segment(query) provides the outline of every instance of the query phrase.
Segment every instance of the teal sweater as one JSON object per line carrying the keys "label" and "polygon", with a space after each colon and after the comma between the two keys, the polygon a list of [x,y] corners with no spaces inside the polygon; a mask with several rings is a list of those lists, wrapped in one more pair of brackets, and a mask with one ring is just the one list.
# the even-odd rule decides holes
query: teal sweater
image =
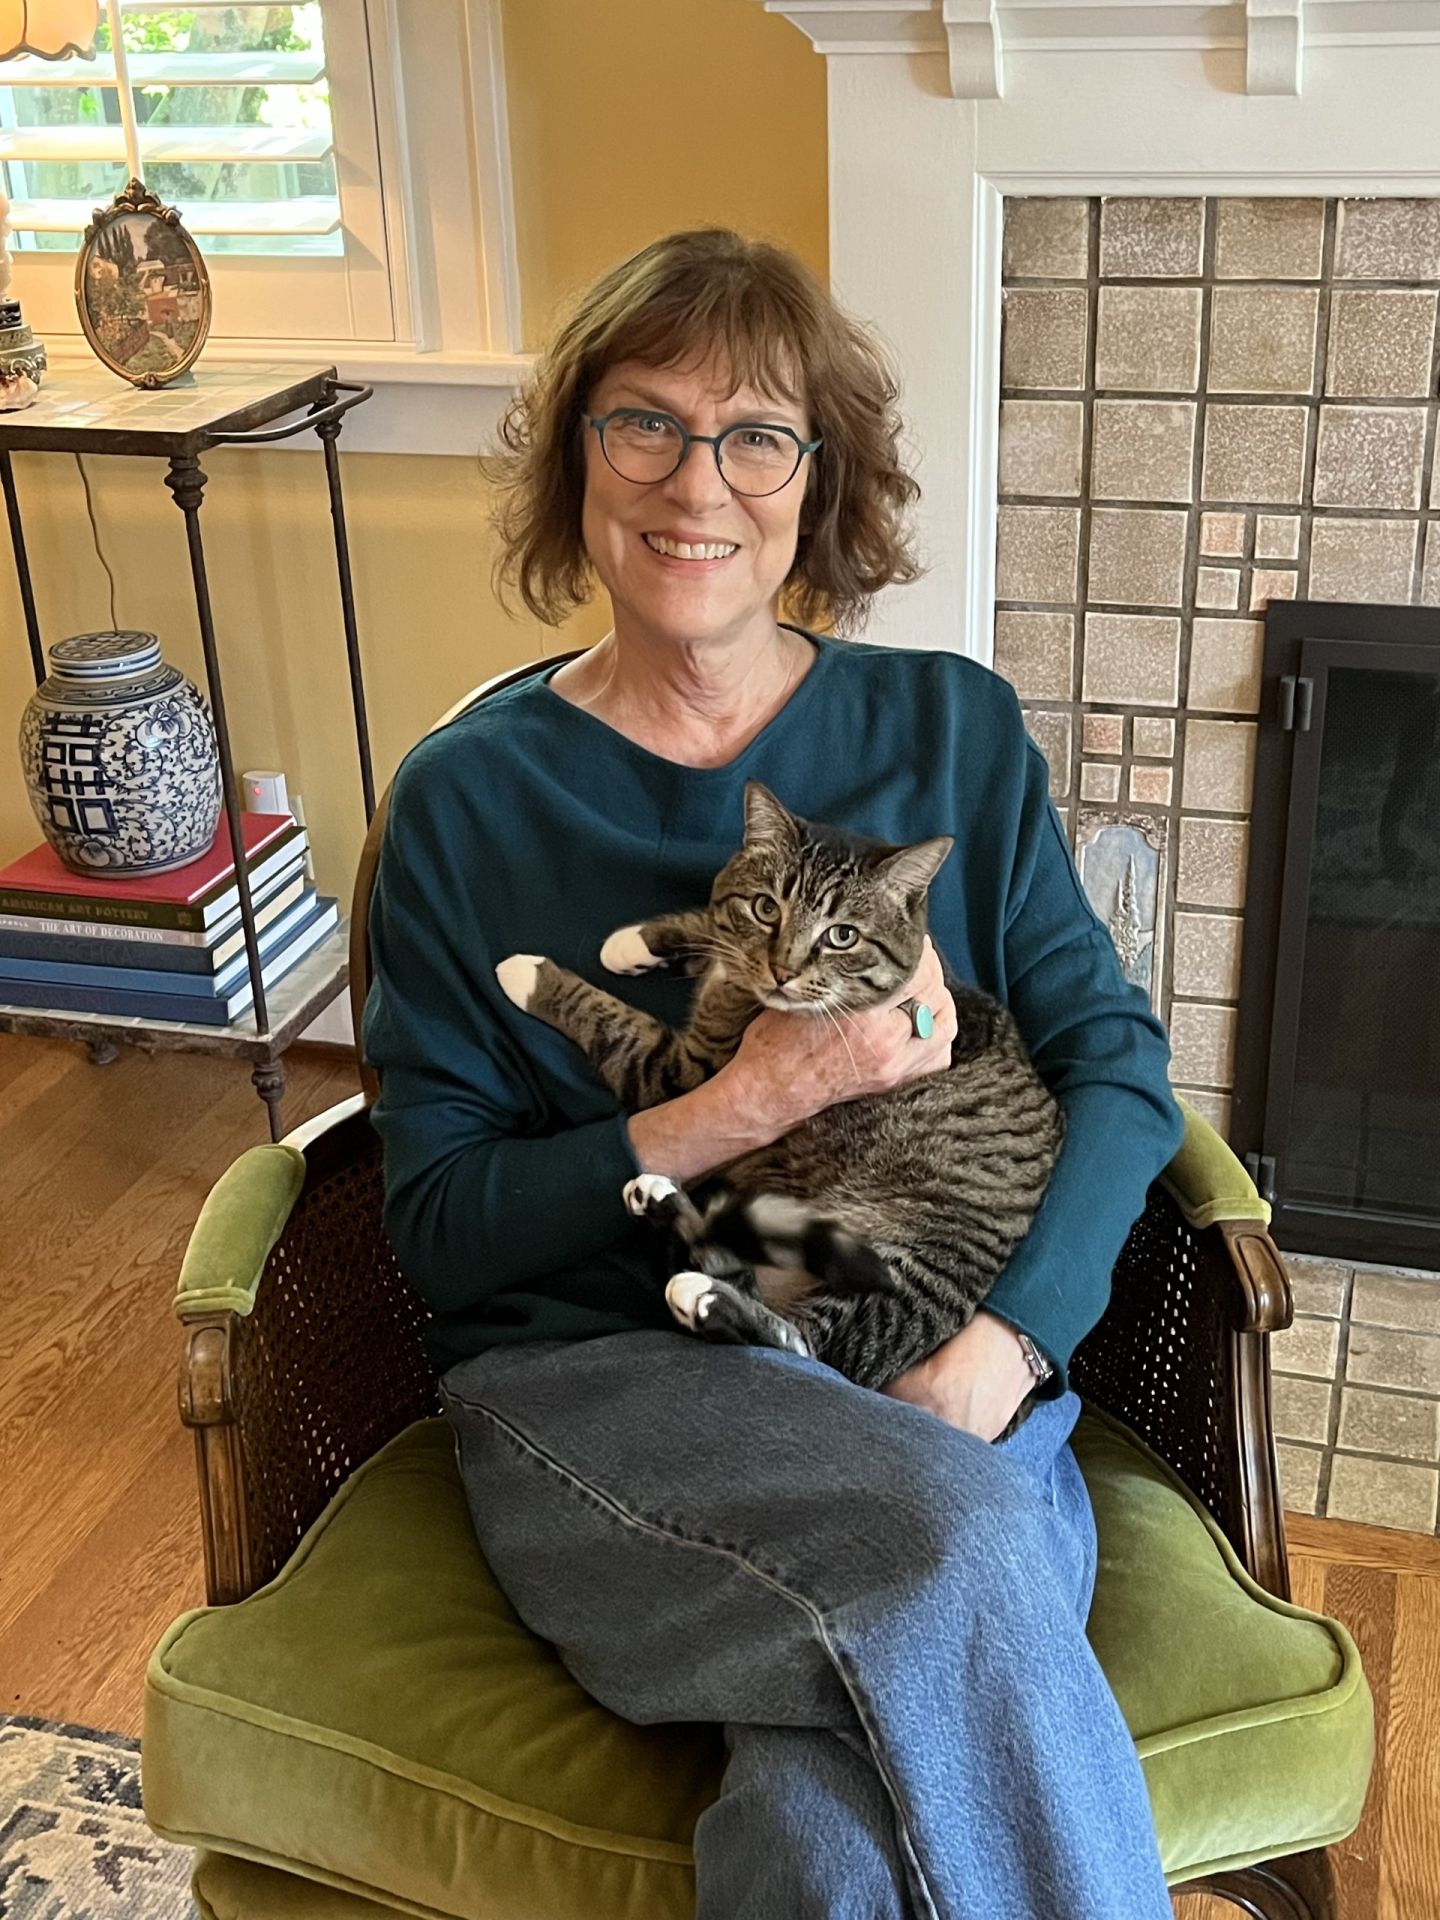
{"label": "teal sweater", "polygon": [[1167,1082],[1168,1043],[1142,992],[1125,982],[1110,938],[1088,903],[1047,791],[1047,763],[1027,737],[1014,691],[992,672],[957,655],[813,639],[819,658],[783,709],[728,766],[694,770],[653,755],[551,690],[541,675],[490,697],[408,754],[395,781],[370,921],[375,977],[364,1017],[364,1045],[382,1080],[373,1116],[384,1146],[387,1227],[403,1269],[434,1312],[426,1339],[440,1369],[494,1344],[670,1326],[653,1237],[623,1209],[621,1187],[637,1170],[625,1116],[570,1042],[509,1003],[493,970],[511,952],[542,953],[676,1025],[683,1023],[691,982],[663,975],[615,979],[598,966],[602,938],[617,926],[706,901],[713,876],[740,841],[744,781],[759,778],[797,813],[900,843],[946,832],[957,842],[931,889],[930,928],[953,969],[1004,1000],[1069,1121],[1065,1144],[1040,1211],[996,1283],[988,1305],[1037,1341],[1061,1369],[1105,1307],[1113,1264],[1156,1176],[1177,1148],[1184,1128]]}

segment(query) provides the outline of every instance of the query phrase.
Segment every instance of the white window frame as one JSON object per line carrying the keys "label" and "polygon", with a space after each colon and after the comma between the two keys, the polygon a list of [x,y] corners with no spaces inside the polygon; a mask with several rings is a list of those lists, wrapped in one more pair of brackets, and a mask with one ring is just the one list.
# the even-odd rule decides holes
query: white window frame
{"label": "white window frame", "polygon": [[[332,100],[337,102],[335,156],[348,233],[359,236],[346,273],[336,274],[334,261],[233,256],[211,261],[219,323],[237,317],[243,330],[212,331],[196,370],[245,363],[290,367],[336,365],[341,375],[375,385],[376,399],[349,415],[341,445],[355,451],[422,451],[474,455],[531,361],[520,349],[521,319],[499,0],[323,0]],[[93,364],[72,304],[73,254],[13,253],[13,290],[47,345],[55,379],[70,365]],[[334,326],[302,338],[268,316],[292,313],[306,269],[328,267],[342,303],[329,303]],[[57,306],[41,276],[59,276],[65,287],[64,327],[45,323]],[[369,113],[376,133],[369,157],[350,135]],[[363,15],[367,47],[355,31]]]}

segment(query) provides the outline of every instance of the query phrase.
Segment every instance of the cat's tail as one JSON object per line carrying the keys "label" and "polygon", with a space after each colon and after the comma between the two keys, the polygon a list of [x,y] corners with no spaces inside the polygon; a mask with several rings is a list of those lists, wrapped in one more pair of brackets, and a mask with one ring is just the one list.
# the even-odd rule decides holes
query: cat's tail
{"label": "cat's tail", "polygon": [[743,1194],[725,1193],[706,1210],[704,1239],[728,1248],[752,1266],[791,1268],[810,1274],[827,1291],[840,1297],[892,1291],[895,1284],[885,1262],[876,1250],[803,1201],[791,1196],[761,1193]]}

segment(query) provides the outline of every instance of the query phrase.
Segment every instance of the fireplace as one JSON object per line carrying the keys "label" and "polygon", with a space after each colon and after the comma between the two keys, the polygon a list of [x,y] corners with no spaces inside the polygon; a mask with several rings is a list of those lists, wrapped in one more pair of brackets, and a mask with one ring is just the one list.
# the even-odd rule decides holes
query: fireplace
{"label": "fireplace", "polygon": [[1273,1230],[1281,1246],[1366,1261],[1440,1269],[1440,613],[1423,609],[1340,603],[1272,604],[1267,619],[1250,847],[1231,1138],[1275,1208]]}

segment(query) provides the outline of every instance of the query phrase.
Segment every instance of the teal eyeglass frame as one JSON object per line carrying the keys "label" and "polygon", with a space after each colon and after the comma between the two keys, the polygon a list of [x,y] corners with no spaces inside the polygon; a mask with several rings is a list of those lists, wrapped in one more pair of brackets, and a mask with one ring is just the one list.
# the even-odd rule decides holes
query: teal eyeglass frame
{"label": "teal eyeglass frame", "polygon": [[[693,434],[673,415],[656,408],[621,407],[603,416],[585,415],[586,425],[597,432],[606,462],[617,475],[632,484],[645,485],[660,484],[681,469],[694,443],[711,445],[719,475],[730,490],[748,498],[770,498],[793,482],[804,457],[817,451],[823,445],[823,438],[803,442],[794,430],[780,423],[761,420],[740,421],[714,436]],[[721,445],[730,434],[758,427],[784,435],[798,448],[795,466],[784,482],[762,494],[753,494],[736,487],[725,472],[721,459]],[[660,420],[674,427],[683,440],[680,453],[672,469],[652,481],[636,480],[616,468],[605,449],[604,430],[612,421],[622,418]]]}

